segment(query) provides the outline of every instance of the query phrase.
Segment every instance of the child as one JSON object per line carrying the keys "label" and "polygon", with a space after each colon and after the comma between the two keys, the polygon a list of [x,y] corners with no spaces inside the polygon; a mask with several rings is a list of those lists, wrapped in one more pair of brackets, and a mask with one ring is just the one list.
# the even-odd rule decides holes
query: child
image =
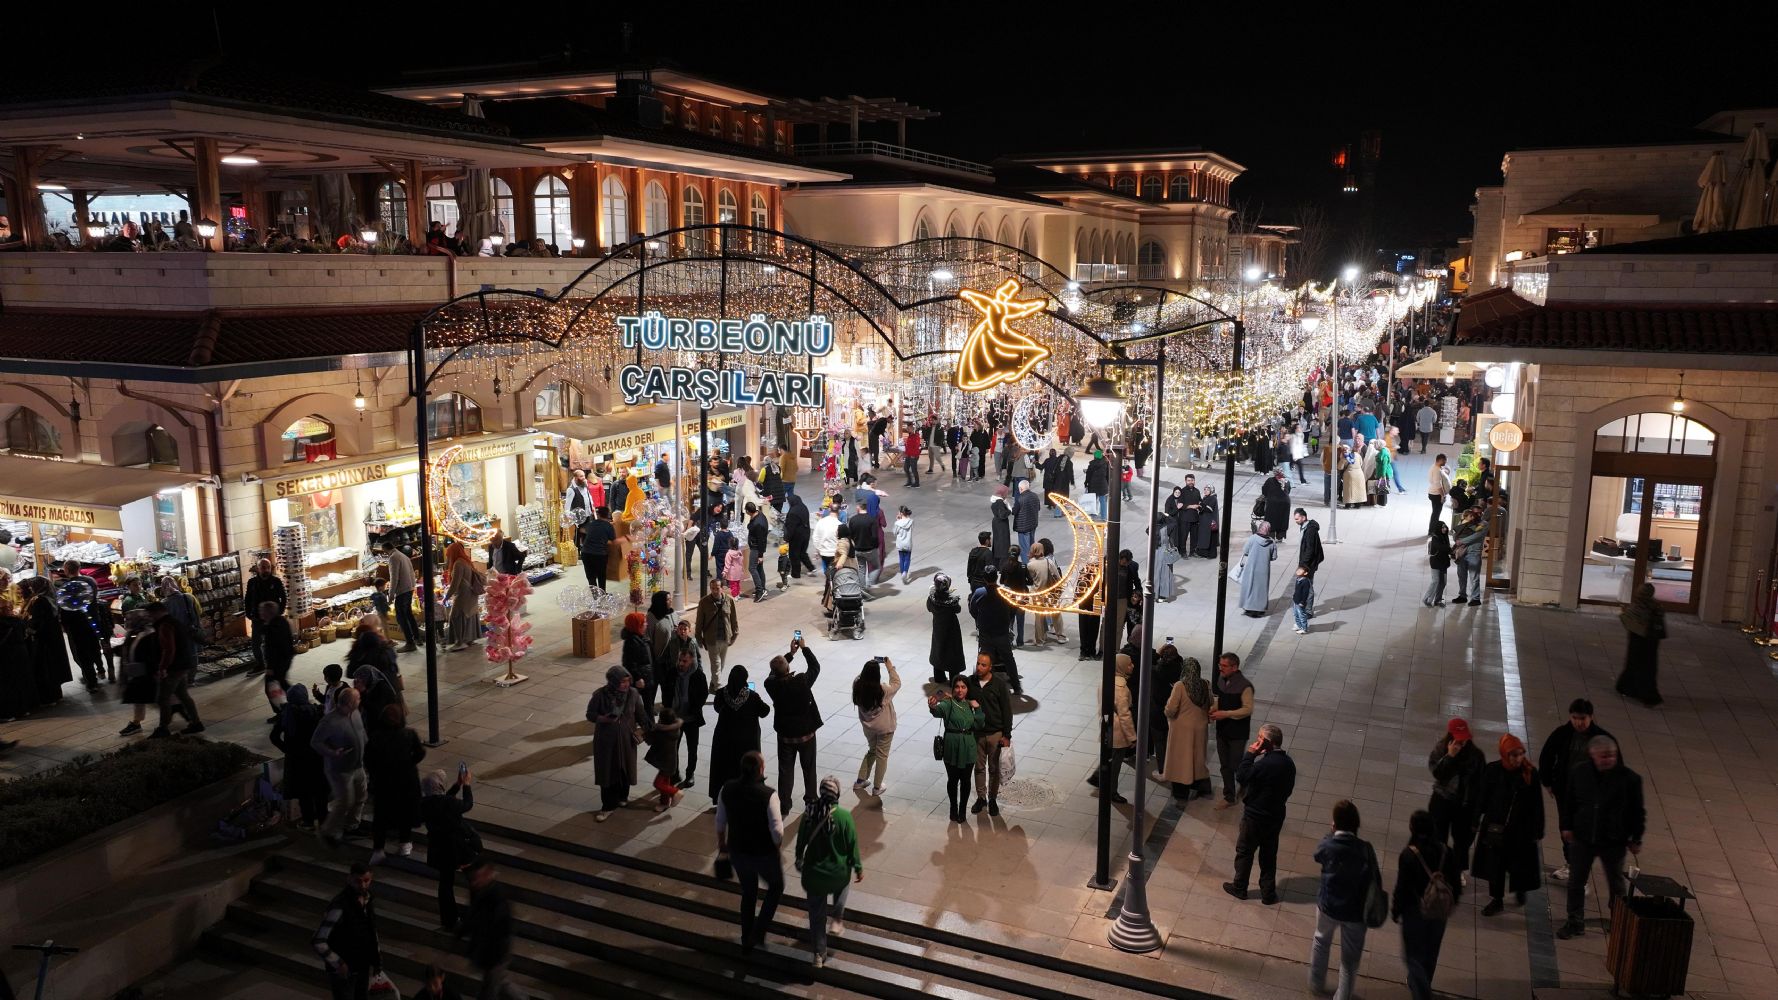
{"label": "child", "polygon": [[325,685],[322,693],[322,708],[323,714],[332,713],[335,696],[346,687],[343,681],[343,667],[338,664],[328,664],[323,668],[323,673]]}
{"label": "child", "polygon": [[780,578],[778,586],[780,590],[787,589],[791,566],[789,554],[789,547],[787,543],[781,543],[778,547],[777,571]]}
{"label": "child", "polygon": [[1125,502],[1132,502],[1131,484],[1134,476],[1133,466],[1126,462],[1122,465],[1121,480],[1121,499]]}
{"label": "child", "polygon": [[728,583],[731,596],[738,598],[740,594],[741,582],[744,573],[742,556],[739,546],[729,548],[723,564],[723,574]]}
{"label": "child", "polygon": [[898,515],[893,526],[896,549],[903,583],[910,583],[910,571],[912,551],[911,535],[913,520],[911,509],[904,505],[898,508]]}
{"label": "child", "polygon": [[388,581],[381,577],[373,577],[371,581],[373,589],[371,598],[378,619],[386,619],[390,610],[390,603],[387,591]]}
{"label": "child", "polygon": [[1296,635],[1308,634],[1308,609],[1312,604],[1312,579],[1307,568],[1299,566],[1297,570],[1292,597]]}
{"label": "child", "polygon": [[649,748],[644,758],[645,762],[656,769],[657,776],[652,785],[661,798],[654,811],[662,812],[678,802],[682,794],[673,782],[678,774],[678,760],[682,723],[671,709],[663,704],[659,711],[659,722],[647,737]]}

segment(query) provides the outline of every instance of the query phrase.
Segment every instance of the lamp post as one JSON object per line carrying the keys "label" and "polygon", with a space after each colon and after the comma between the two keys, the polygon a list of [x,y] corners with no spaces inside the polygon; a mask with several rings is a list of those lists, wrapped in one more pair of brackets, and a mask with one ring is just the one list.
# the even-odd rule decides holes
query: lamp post
{"label": "lamp post", "polygon": [[216,236],[219,227],[217,223],[206,216],[197,221],[194,226],[207,252],[215,250],[210,241]]}
{"label": "lamp post", "polygon": [[103,222],[89,221],[85,228],[85,234],[88,239],[88,248],[93,251],[101,250],[100,242],[106,237],[107,228]]}
{"label": "lamp post", "polygon": [[379,231],[373,227],[367,226],[359,232],[361,240],[367,248],[367,252],[373,252],[379,238]]}
{"label": "lamp post", "polygon": [[[1095,874],[1088,884],[1089,888],[1109,891],[1114,884],[1109,875],[1111,805],[1115,790],[1115,772],[1111,755],[1112,720],[1115,709],[1115,660],[1117,648],[1111,635],[1116,619],[1112,612],[1114,596],[1118,591],[1120,574],[1117,554],[1120,545],[1121,491],[1115,482],[1110,485],[1110,505],[1106,528],[1104,586],[1100,625],[1101,667],[1099,786]],[[1095,432],[1118,421],[1123,409],[1124,398],[1112,381],[1102,375],[1089,380],[1076,397],[1081,419]],[[1123,446],[1121,442],[1114,449],[1117,469],[1122,470]]]}

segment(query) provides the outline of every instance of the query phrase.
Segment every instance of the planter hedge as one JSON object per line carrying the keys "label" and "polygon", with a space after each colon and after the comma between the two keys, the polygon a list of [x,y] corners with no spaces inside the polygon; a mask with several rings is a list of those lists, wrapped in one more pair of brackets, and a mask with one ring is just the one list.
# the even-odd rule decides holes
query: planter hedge
{"label": "planter hedge", "polygon": [[41,773],[0,784],[0,869],[9,868],[210,784],[240,773],[244,768],[264,758],[236,744],[189,739],[141,741],[102,757],[80,757],[67,764]]}

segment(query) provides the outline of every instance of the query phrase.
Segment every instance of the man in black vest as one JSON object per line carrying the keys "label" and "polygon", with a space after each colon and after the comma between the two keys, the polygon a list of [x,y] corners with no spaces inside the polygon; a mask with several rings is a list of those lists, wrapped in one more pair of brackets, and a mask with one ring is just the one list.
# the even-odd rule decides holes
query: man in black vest
{"label": "man in black vest", "polygon": [[1232,807],[1236,800],[1235,772],[1250,734],[1250,720],[1254,703],[1253,687],[1240,671],[1240,657],[1232,652],[1222,654],[1218,662],[1218,675],[1212,678],[1212,689],[1218,703],[1208,715],[1216,724],[1215,736],[1223,786],[1223,801],[1216,806],[1219,811]]}
{"label": "man in black vest", "polygon": [[[742,756],[740,776],[727,782],[718,793],[715,823],[719,853],[728,855],[741,889],[742,954],[747,955],[764,940],[765,929],[770,927],[785,883],[779,850],[783,835],[782,817],[776,791],[764,783],[764,757],[757,751],[750,751]],[[756,919],[754,910],[760,881],[765,882],[766,894]]]}
{"label": "man in black vest", "polygon": [[[773,703],[774,726],[778,739],[779,786],[787,799],[781,807],[786,814],[789,809],[788,799],[795,787],[795,766],[800,758],[805,788],[804,805],[811,808],[816,800],[816,733],[822,724],[822,717],[812,693],[812,686],[819,676],[820,664],[800,639],[794,639],[787,654],[774,657],[770,662],[770,674],[763,684]],[[808,669],[803,673],[791,673],[790,658],[800,650]]]}

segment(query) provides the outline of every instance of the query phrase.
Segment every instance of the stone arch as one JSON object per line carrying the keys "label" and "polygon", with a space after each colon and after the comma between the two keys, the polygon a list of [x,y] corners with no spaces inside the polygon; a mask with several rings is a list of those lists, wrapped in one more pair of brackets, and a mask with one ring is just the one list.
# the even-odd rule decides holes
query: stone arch
{"label": "stone arch", "polygon": [[178,467],[181,472],[198,473],[199,438],[196,427],[182,413],[156,401],[121,396],[119,402],[107,408],[97,423],[99,454],[104,464],[119,465],[134,455],[126,448],[119,448],[119,440],[133,434],[139,437],[155,426],[161,426],[176,442],[178,450]]}
{"label": "stone arch", "polygon": [[513,392],[513,407],[517,427],[535,426],[535,414],[536,398],[540,390],[551,383],[561,382],[572,386],[581,392],[582,401],[589,415],[602,415],[609,412],[610,406],[609,383],[598,383],[598,392],[590,391],[586,382],[561,375],[557,370],[566,366],[560,363],[552,363],[540,367],[520,386]]}
{"label": "stone arch", "polygon": [[374,437],[350,398],[336,394],[323,392],[306,394],[292,398],[272,411],[258,426],[263,468],[275,468],[285,464],[280,436],[292,423],[311,414],[321,417],[333,425],[339,458],[362,456],[374,451]]}
{"label": "stone arch", "polygon": [[[507,405],[491,406],[485,401],[497,398],[493,394],[491,380],[476,380],[467,385],[450,385],[438,386],[429,394],[432,399],[449,392],[464,396],[477,405],[482,415],[482,434],[513,430],[527,426],[529,421],[515,423],[516,407]],[[415,436],[416,402],[410,397],[397,408],[395,430],[397,442],[404,448],[418,444]]]}
{"label": "stone arch", "polygon": [[83,444],[72,417],[64,404],[56,400],[40,387],[24,383],[0,383],[0,423],[10,417],[17,408],[24,407],[34,411],[56,430],[63,445],[63,457],[78,461],[84,453]]}

